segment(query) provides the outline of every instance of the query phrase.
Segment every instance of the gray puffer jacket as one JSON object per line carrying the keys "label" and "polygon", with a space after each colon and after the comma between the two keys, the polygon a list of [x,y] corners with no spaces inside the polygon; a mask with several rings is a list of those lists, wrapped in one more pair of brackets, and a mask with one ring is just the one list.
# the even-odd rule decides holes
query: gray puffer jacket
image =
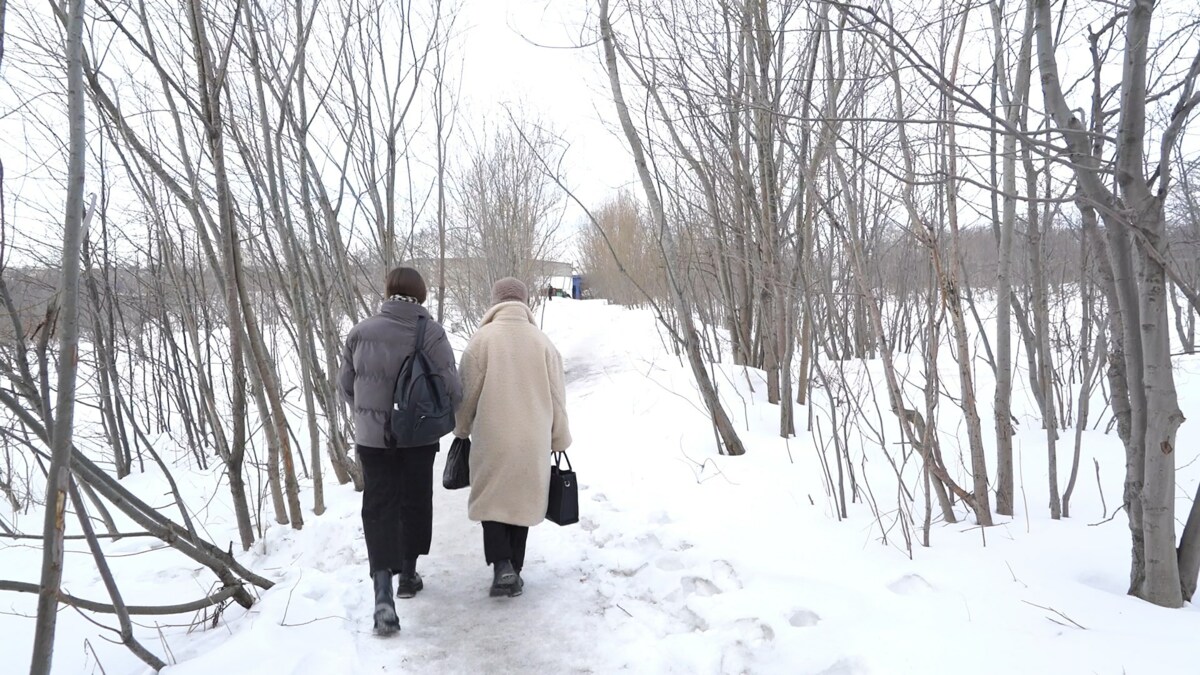
{"label": "gray puffer jacket", "polygon": [[419,316],[426,316],[425,351],[432,365],[445,379],[454,408],[458,409],[462,396],[462,390],[453,352],[442,326],[432,319],[424,306],[400,300],[388,300],[382,303],[379,313],[360,322],[351,329],[344,343],[339,381],[340,394],[353,410],[356,444],[376,448],[386,448],[384,429],[389,422],[395,383],[404,360],[413,352]]}

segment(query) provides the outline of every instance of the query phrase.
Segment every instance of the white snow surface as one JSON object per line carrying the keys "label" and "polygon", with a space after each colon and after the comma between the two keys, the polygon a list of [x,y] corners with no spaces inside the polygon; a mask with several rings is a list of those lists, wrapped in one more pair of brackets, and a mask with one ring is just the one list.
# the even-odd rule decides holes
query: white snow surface
{"label": "white snow surface", "polygon": [[[1018,432],[1017,514],[982,532],[963,515],[959,524],[934,523],[931,549],[919,546],[920,506],[916,506],[911,559],[897,517],[895,472],[880,449],[859,433],[849,439],[863,496],[840,522],[824,484],[818,443],[802,428],[809,411],[797,408],[800,435],[786,442],[778,436],[778,406],[768,405],[761,373],[727,365],[714,366],[715,376],[749,450],[744,457],[720,457],[687,366],[668,349],[651,312],[610,306],[601,301],[555,300],[539,310],[545,329],[565,356],[573,444],[569,454],[580,480],[582,521],[566,528],[546,522],[530,531],[522,597],[490,599],[480,526],[466,519],[466,492],[435,488],[433,552],[419,561],[426,589],[413,599],[396,601],[403,631],[387,640],[371,634],[371,594],[359,512],[362,495],[326,476],[327,512],[307,515],[303,531],[273,524],[241,561],[276,583],[249,611],[234,605],[203,628],[187,628],[197,616],[137,617],[139,639],[170,663],[167,675],[381,673],[803,673],[835,675],[956,673],[1163,674],[1200,672],[1193,653],[1200,615],[1193,607],[1167,611],[1126,596],[1130,539],[1123,515],[1104,521],[1092,458],[1099,461],[1108,515],[1120,500],[1124,455],[1116,436],[1088,431],[1070,520],[1048,519],[1044,433],[1024,410]],[[146,537],[105,544],[128,604],[156,604],[199,599],[215,581],[211,573]],[[111,637],[70,608],[60,613],[54,673],[148,673],[148,669]],[[237,539],[227,491],[218,471],[180,467],[175,473],[199,527],[220,546]],[[34,595],[0,594],[0,672],[26,672],[33,630]],[[64,588],[87,599],[108,600],[84,544],[69,541]],[[0,541],[0,578],[36,582],[41,554],[29,541]],[[1189,423],[1180,434],[1180,519],[1197,482],[1195,432]],[[1184,358],[1177,371],[1184,415],[1200,419],[1200,361]],[[966,434],[945,405],[939,425],[948,464],[962,476],[957,454]],[[151,503],[170,503],[162,476],[150,469],[124,482]],[[848,395],[884,401],[877,363],[852,365],[864,386]],[[27,532],[40,532],[41,513],[3,513]],[[1073,433],[1062,433],[1059,474],[1065,485]],[[899,461],[898,433],[884,408],[889,451]],[[990,404],[992,383],[980,382],[980,399]],[[828,439],[829,417],[817,408],[814,412]],[[908,487],[915,486],[913,457],[905,468]],[[303,502],[311,510],[311,484],[305,483]],[[979,410],[988,427],[991,409]]]}

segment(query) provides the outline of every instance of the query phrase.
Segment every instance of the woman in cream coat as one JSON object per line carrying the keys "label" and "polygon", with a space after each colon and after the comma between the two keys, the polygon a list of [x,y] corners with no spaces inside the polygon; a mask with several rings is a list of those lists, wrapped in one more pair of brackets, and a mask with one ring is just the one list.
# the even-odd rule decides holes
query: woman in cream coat
{"label": "woman in cream coat", "polygon": [[523,585],[521,576],[529,527],[539,524],[546,516],[550,474],[550,453],[565,450],[571,442],[565,405],[565,388],[562,361],[557,349],[537,326],[528,304],[528,290],[522,282],[512,277],[497,281],[492,290],[492,306],[463,353],[459,370],[463,385],[463,401],[456,414],[455,437],[471,438],[469,518],[482,523],[486,562],[494,567],[494,578],[490,593],[493,597],[521,595]]}

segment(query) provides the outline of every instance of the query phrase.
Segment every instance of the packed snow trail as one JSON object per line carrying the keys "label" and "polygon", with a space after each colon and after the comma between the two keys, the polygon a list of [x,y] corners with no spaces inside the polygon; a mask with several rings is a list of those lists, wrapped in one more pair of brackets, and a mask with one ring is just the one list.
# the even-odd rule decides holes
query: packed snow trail
{"label": "packed snow trail", "polygon": [[[378,638],[371,632],[371,591],[359,518],[360,496],[345,487],[327,487],[329,510],[319,518],[312,518],[301,533],[277,527],[269,533],[264,549],[271,552],[256,561],[256,569],[283,575],[278,585],[246,616],[233,619],[236,632],[232,639],[216,630],[211,652],[201,639],[188,646],[197,656],[167,671],[173,675],[214,672],[315,674],[320,673],[610,672],[623,669],[672,670],[670,664],[656,663],[653,633],[642,628],[632,607],[653,625],[688,632],[698,628],[695,616],[655,617],[662,611],[637,598],[625,601],[631,608],[618,607],[608,578],[627,579],[649,563],[612,568],[592,559],[614,536],[599,525],[614,511],[605,495],[590,488],[587,467],[600,459],[589,454],[605,443],[577,442],[571,454],[581,478],[582,522],[565,528],[547,522],[530,530],[523,595],[516,598],[488,598],[491,570],[483,561],[481,527],[465,518],[467,490],[446,491],[435,480],[432,552],[418,563],[426,587],[413,599],[395,601],[402,628],[398,637]],[[676,556],[662,557],[663,545],[653,534],[637,535],[636,553],[679,580],[678,588],[708,595],[721,592],[715,582],[690,574]],[[596,356],[565,352],[570,387],[603,371],[622,368],[611,351]],[[575,335],[594,348],[606,342],[601,335]],[[588,420],[588,414],[572,401],[573,420]],[[737,577],[727,565],[716,568],[734,584]],[[444,447],[434,467],[439,477],[445,460]],[[643,528],[664,524],[665,515],[659,515]],[[685,551],[691,544],[677,539],[675,547]],[[611,330],[611,324],[594,324],[589,328]],[[646,652],[629,651],[639,645]]]}

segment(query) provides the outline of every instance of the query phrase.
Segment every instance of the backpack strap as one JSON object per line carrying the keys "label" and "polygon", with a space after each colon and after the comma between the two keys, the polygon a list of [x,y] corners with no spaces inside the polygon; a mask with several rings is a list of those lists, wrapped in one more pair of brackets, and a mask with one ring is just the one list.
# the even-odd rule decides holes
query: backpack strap
{"label": "backpack strap", "polygon": [[[418,314],[418,329],[412,358],[416,359],[419,354],[428,362],[428,356],[424,352],[424,348],[426,331],[426,327],[429,320],[427,316]],[[437,395],[437,383],[441,377],[432,379],[431,384],[435,391],[435,395]]]}
{"label": "backpack strap", "polygon": [[414,355],[423,350],[427,319],[424,315],[418,314],[418,328],[413,353]]}

